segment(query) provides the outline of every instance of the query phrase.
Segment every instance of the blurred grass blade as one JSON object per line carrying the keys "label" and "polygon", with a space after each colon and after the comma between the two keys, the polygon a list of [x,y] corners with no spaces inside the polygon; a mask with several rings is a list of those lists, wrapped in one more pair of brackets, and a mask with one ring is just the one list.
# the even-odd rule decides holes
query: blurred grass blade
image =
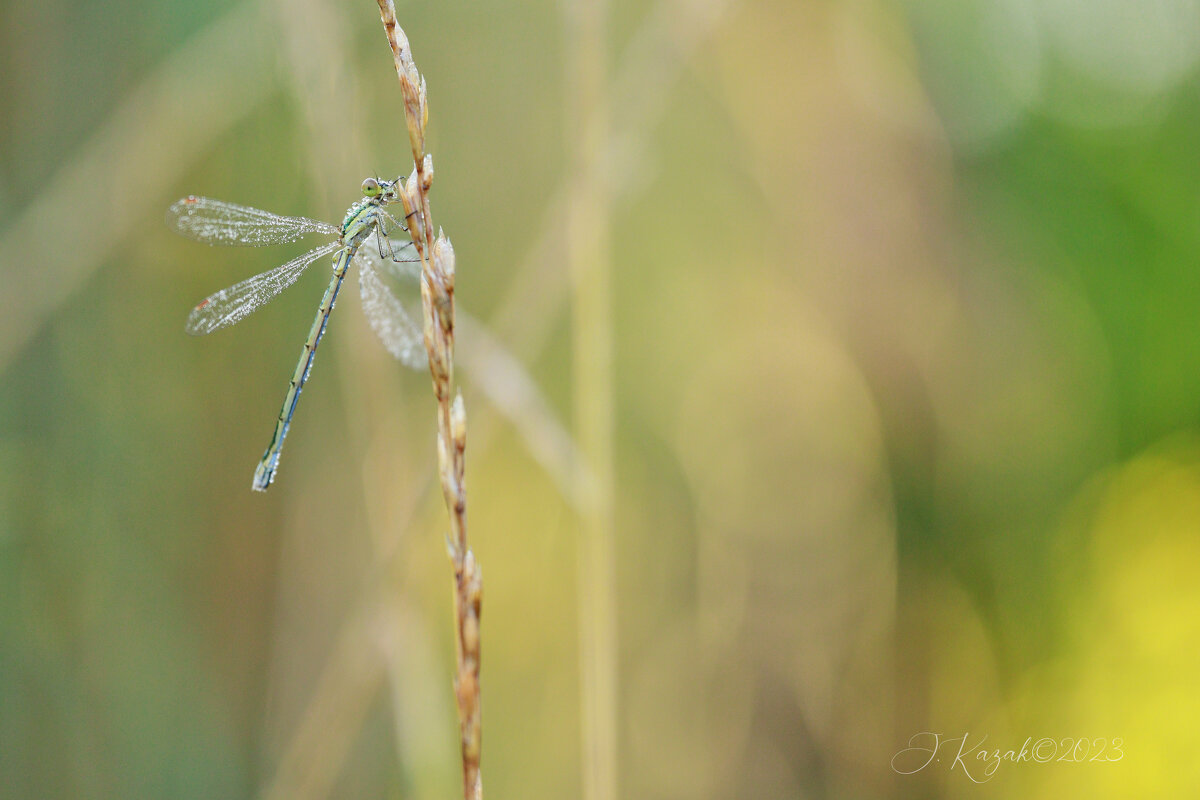
{"label": "blurred grass blade", "polygon": [[123,101],[108,120],[46,184],[68,188],[91,201],[88,214],[71,215],[69,224],[60,226],[60,236],[29,235],[62,218],[62,194],[54,190],[41,193],[0,236],[0,262],[7,265],[8,288],[0,297],[0,372],[4,369],[53,313],[102,265],[126,236],[149,225],[162,225],[161,201],[200,153],[266,98],[271,87],[270,48],[263,48],[260,2],[253,0],[233,9],[177,51]]}
{"label": "blurred grass blade", "polygon": [[582,510],[581,502],[590,490],[592,479],[581,460],[575,443],[522,363],[479,321],[460,310],[458,314],[460,339],[463,344],[460,358],[466,374],[495,409],[512,424],[524,441],[530,452],[555,483],[563,497],[578,510]]}

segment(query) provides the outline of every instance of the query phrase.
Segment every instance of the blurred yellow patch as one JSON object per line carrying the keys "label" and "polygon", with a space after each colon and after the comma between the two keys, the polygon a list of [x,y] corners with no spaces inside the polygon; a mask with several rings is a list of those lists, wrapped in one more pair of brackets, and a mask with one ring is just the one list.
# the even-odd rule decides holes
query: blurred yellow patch
{"label": "blurred yellow patch", "polygon": [[1088,563],[1081,587],[1063,603],[1072,652],[1059,662],[1030,676],[1030,707],[1041,708],[1045,735],[1089,739],[1089,756],[1071,762],[1058,762],[1027,771],[1038,797],[1060,797],[1084,791],[1092,798],[1183,797],[1200,785],[1200,768],[1194,756],[1200,700],[1196,677],[1200,669],[1200,536],[1200,442],[1193,439],[1167,441],[1102,480],[1086,524]]}

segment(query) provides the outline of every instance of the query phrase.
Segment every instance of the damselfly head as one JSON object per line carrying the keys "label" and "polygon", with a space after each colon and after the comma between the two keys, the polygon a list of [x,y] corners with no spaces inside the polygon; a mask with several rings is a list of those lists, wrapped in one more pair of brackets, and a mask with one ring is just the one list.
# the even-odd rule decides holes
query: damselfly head
{"label": "damselfly head", "polygon": [[362,184],[362,191],[364,195],[369,198],[373,198],[379,196],[383,188],[378,180],[374,178],[366,178]]}

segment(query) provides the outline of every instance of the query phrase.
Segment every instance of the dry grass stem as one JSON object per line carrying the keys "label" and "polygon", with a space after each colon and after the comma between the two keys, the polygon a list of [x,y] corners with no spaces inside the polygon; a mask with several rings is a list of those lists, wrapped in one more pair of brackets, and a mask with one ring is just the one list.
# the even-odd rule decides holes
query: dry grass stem
{"label": "dry grass stem", "polygon": [[[37,263],[56,271],[52,278],[9,293],[18,303],[0,301],[5,322],[0,328],[0,372],[117,246],[161,203],[159,199],[186,169],[233,125],[272,96],[271,50],[264,50],[264,2],[249,0],[221,17],[150,74],[75,151],[53,178],[55,184],[106,186],[123,201],[105,208],[110,212],[75,221],[77,237],[92,243],[85,251],[53,255],[66,244],[47,239],[37,243]],[[353,714],[354,724],[328,725],[332,708],[362,707],[378,694],[382,679],[362,673],[351,655],[372,650],[372,641],[361,628],[361,614],[379,604],[381,595],[392,591],[384,577],[404,551],[398,537],[383,546],[373,573],[364,580],[338,643],[328,660],[263,797],[317,797],[327,794],[330,770],[339,767],[362,714]],[[706,40],[732,0],[659,0],[619,59],[612,96],[621,118],[617,128],[629,141],[610,140],[604,163],[615,164],[650,134],[665,104],[657,101],[667,92],[696,47]],[[575,182],[567,179],[550,197],[537,234],[488,327],[524,361],[543,348],[565,299],[566,285],[558,266],[566,197],[575,192]],[[0,234],[0,253],[6,263],[28,263],[30,220],[46,218],[55,200],[49,193],[33,203]],[[421,480],[387,516],[407,521],[428,485]],[[497,426],[484,406],[484,418],[472,421],[473,448],[485,448]],[[633,187],[627,180],[604,183],[610,204]],[[548,448],[557,464],[571,464],[567,444]],[[557,441],[557,426],[541,439]],[[331,151],[315,142],[313,148],[328,156]],[[196,72],[196,63],[210,64],[212,69]],[[170,149],[157,147],[161,141],[171,141]],[[267,18],[273,25],[279,16],[273,12]]]}
{"label": "dry grass stem", "polygon": [[[696,48],[710,36],[733,0],[661,0],[649,14],[619,60],[610,100],[621,111],[618,129],[624,138],[608,140],[602,163],[617,164],[622,154],[638,153],[665,106],[661,101]],[[567,284],[559,256],[564,245],[568,197],[576,193],[580,176],[573,176],[558,187],[548,200],[534,240],[515,273],[486,330],[479,326],[464,327],[469,317],[455,320],[464,338],[474,329],[511,347],[513,354],[526,362],[543,349],[567,297]],[[372,643],[363,635],[341,637],[301,718],[322,718],[328,705],[368,703],[378,691],[381,683],[366,683],[345,674],[346,652],[371,649]],[[377,606],[391,590],[385,577],[405,551],[398,535],[381,547],[374,570],[365,578],[346,625]],[[564,467],[573,463],[578,482],[576,489],[565,494],[582,516],[591,477],[585,465],[581,465],[569,437],[561,447],[552,444],[559,439],[557,423],[547,436],[540,432],[536,438],[550,444],[548,461]],[[520,420],[539,411],[535,408],[505,410],[512,402],[482,406],[483,416],[472,421],[472,439],[475,450],[486,450],[498,427],[492,410],[503,412],[520,430],[526,426]],[[297,777],[281,766],[287,763],[307,772],[315,768],[314,754],[299,731],[289,744],[273,783],[294,785]],[[429,487],[419,475],[416,482],[386,517],[401,528],[412,518],[417,500]],[[605,181],[601,185],[610,206],[636,187],[628,181]],[[358,732],[340,728],[326,731],[327,748],[339,754],[346,752],[346,742],[336,740]],[[479,341],[468,352],[490,369],[496,364],[486,357],[491,343]],[[493,395],[483,379],[466,392],[469,400],[480,394]],[[528,406],[528,399],[517,392],[518,406]],[[271,788],[264,796],[283,796]],[[296,797],[316,797],[314,793],[298,793]],[[555,469],[551,473],[565,476],[568,471]],[[308,785],[315,788],[320,782],[311,780]],[[377,501],[378,493],[367,491]]]}
{"label": "dry grass stem", "polygon": [[425,150],[425,132],[428,121],[427,88],[414,63],[407,37],[398,24],[392,0],[377,0],[399,79],[404,106],[405,119],[415,167],[402,198],[411,235],[422,262],[421,287],[425,341],[438,413],[439,476],[450,520],[450,533],[446,540],[455,578],[456,661],[455,694],[459,715],[464,795],[467,800],[482,800],[481,772],[480,642],[481,574],[467,538],[464,472],[466,437],[466,420],[463,399],[455,393],[453,381],[454,331],[454,250],[440,229],[435,239],[429,197],[433,176],[432,157]]}

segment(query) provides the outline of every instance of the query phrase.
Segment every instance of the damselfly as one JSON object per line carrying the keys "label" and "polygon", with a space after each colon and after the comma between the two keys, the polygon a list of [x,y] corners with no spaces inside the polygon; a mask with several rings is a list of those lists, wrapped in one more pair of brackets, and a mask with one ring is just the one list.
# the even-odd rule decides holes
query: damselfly
{"label": "damselfly", "polygon": [[208,244],[261,246],[288,243],[315,232],[337,238],[280,266],[210,295],[194,308],[188,318],[185,331],[194,335],[206,334],[236,323],[293,284],[312,263],[327,255],[333,255],[333,273],[295,369],[270,442],[255,471],[251,488],[264,492],[274,479],[284,440],[350,261],[358,263],[362,303],[369,323],[388,351],[406,365],[418,369],[427,364],[421,327],[379,276],[380,269],[408,283],[419,280],[420,264],[412,242],[393,243],[388,231],[407,228],[384,208],[399,201],[404,182],[367,179],[362,185],[363,198],[349,208],[340,227],[308,218],[279,216],[265,211],[201,197],[187,197],[172,204],[167,213],[168,226],[180,234]]}

